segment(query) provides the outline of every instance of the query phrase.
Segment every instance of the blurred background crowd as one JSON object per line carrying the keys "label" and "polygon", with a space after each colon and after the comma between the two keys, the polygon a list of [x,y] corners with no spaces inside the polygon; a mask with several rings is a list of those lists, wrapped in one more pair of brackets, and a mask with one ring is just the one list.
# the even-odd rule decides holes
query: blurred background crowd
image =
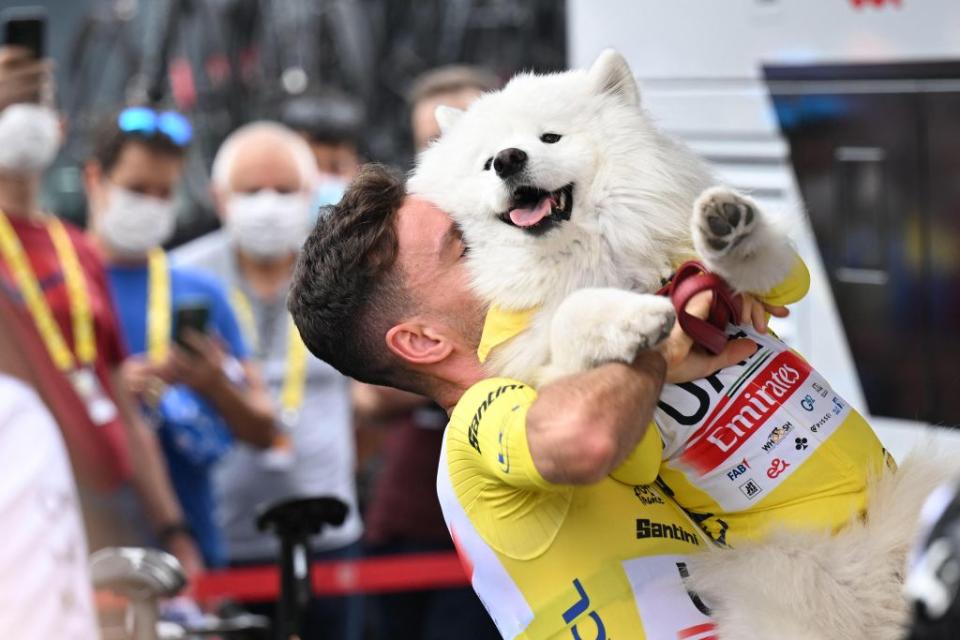
{"label": "blurred background crowd", "polygon": [[[189,578],[211,570],[274,564],[279,541],[254,525],[258,512],[288,498],[335,496],[348,506],[346,520],[310,540],[315,559],[323,561],[453,549],[436,499],[435,478],[445,413],[421,398],[386,389],[359,386],[308,354],[286,311],[285,298],[299,246],[323,205],[336,203],[361,163],[374,160],[408,170],[415,152],[440,133],[432,113],[439,104],[463,107],[520,69],[558,70],[566,66],[564,8],[555,2],[330,0],[50,0],[4,13],[5,43],[0,49],[0,295],[5,372],[34,383],[24,390],[5,374],[1,419],[20,426],[0,430],[0,467],[44,486],[62,468],[58,486],[46,489],[57,501],[58,528],[26,498],[0,504],[4,523],[18,521],[16,542],[0,553],[0,570],[42,573],[23,592],[22,624],[5,627],[26,629],[38,603],[49,602],[53,611],[76,613],[75,637],[85,637],[83,618],[96,607],[69,567],[84,575],[87,550],[121,546],[165,548],[179,560]],[[470,588],[312,599],[304,638],[493,638],[497,633]],[[54,528],[73,551],[37,572],[37,556]],[[61,637],[67,614],[34,637]],[[273,602],[240,603],[246,610],[272,615]],[[30,392],[41,395],[52,418]]]}
{"label": "blurred background crowd", "polygon": [[[186,595],[164,603],[164,617],[194,622],[212,610],[225,619],[241,611],[274,617],[278,578],[262,576],[285,553],[295,574],[304,559],[275,535],[310,510],[301,500],[328,495],[347,505],[343,521],[308,539],[313,559],[332,570],[321,580],[344,587],[308,599],[301,638],[360,639],[496,638],[496,632],[457,564],[436,497],[436,469],[446,414],[423,399],[388,389],[357,385],[308,353],[286,312],[285,297],[300,244],[325,205],[336,203],[362,163],[376,161],[409,171],[416,153],[440,133],[433,115],[437,105],[464,107],[520,70],[547,71],[586,66],[606,46],[625,54],[642,87],[643,104],[662,128],[704,156],[724,183],[751,193],[766,210],[795,213],[797,250],[811,267],[812,291],[775,330],[803,353],[867,416],[894,454],[903,454],[925,426],[960,424],[956,362],[960,349],[960,225],[959,12],[946,0],[738,0],[721,3],[673,0],[0,0],[0,472],[0,636],[20,638],[127,638],[119,604],[92,592],[89,553],[116,547],[165,549],[178,560],[188,580]],[[165,569],[146,556],[128,555],[104,580],[118,589],[178,593],[180,583],[161,584]],[[230,603],[195,598],[190,586],[217,582],[221,592],[257,593]],[[956,429],[941,429],[942,442],[960,443]],[[257,526],[273,517],[273,533]]]}

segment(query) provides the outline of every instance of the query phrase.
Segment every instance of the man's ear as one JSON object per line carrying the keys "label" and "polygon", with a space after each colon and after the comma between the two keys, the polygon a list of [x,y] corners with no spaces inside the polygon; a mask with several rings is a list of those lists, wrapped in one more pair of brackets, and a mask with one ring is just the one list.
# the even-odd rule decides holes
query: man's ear
{"label": "man's ear", "polygon": [[449,356],[453,349],[453,343],[445,336],[430,326],[414,321],[407,321],[394,326],[388,331],[385,337],[386,343],[391,352],[405,361],[414,364],[420,364],[424,365],[437,363]]}
{"label": "man's ear", "polygon": [[464,110],[444,105],[438,105],[435,110],[435,117],[441,131],[441,133],[446,133],[464,114]]}
{"label": "man's ear", "polygon": [[624,57],[612,49],[605,49],[590,68],[588,75],[595,91],[598,94],[609,94],[619,98],[629,105],[637,107],[640,103],[639,91],[632,72]]}
{"label": "man's ear", "polygon": [[226,213],[226,206],[227,194],[220,188],[211,183],[209,187],[209,194],[216,213],[221,223],[225,221]]}

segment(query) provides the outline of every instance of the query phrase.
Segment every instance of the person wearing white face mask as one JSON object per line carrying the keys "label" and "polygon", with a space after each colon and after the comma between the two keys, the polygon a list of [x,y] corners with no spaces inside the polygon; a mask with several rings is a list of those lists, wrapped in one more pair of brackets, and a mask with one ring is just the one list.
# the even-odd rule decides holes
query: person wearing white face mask
{"label": "person wearing white face mask", "polygon": [[35,59],[31,50],[0,45],[0,287],[34,330],[38,348],[50,358],[52,367],[63,376],[68,394],[81,411],[71,411],[72,422],[59,422],[73,465],[90,548],[148,543],[147,520],[156,534],[191,574],[203,567],[195,543],[182,531],[183,516],[166,471],[155,433],[144,422],[122,382],[120,368],[125,352],[102,265],[95,249],[80,230],[42,210],[39,197],[41,175],[57,154],[61,139],[60,124],[48,98],[53,94],[49,62]]}
{"label": "person wearing white face mask", "polygon": [[[362,527],[358,514],[354,476],[355,450],[349,381],[329,365],[310,356],[286,309],[286,296],[299,249],[308,232],[312,190],[318,170],[306,142],[289,128],[273,122],[256,122],[241,127],[228,136],[217,153],[212,170],[214,197],[223,228],[173,251],[175,263],[209,270],[226,282],[240,322],[253,347],[268,386],[280,410],[281,437],[266,453],[238,445],[216,470],[219,516],[227,537],[231,563],[275,563],[278,545],[272,536],[257,531],[252,516],[255,507],[295,496],[331,495],[347,503],[349,510],[346,522],[312,539],[315,559],[341,559],[358,555]],[[305,637],[358,638],[361,631],[360,604],[356,598],[318,598],[312,605]]]}
{"label": "person wearing white face mask", "polygon": [[[88,197],[90,235],[105,261],[112,296],[131,357],[123,364],[124,379],[156,427],[173,484],[186,516],[190,534],[196,539],[207,567],[220,567],[226,563],[225,539],[214,518],[215,500],[211,475],[214,465],[228,452],[234,438],[256,447],[269,447],[274,435],[272,404],[256,366],[252,362],[222,283],[206,274],[184,267],[170,267],[161,245],[172,235],[176,223],[173,195],[181,177],[184,152],[191,133],[189,123],[180,114],[130,106],[107,120],[94,142],[94,152],[83,169]],[[207,333],[196,331],[183,337],[185,345],[174,344],[176,310],[187,305],[208,309]]]}

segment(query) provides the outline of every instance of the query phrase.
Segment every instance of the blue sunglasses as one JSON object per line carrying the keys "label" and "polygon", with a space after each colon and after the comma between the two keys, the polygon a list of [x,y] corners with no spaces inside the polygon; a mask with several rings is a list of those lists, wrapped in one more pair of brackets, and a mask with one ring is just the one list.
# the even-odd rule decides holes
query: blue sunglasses
{"label": "blue sunglasses", "polygon": [[127,107],[119,114],[117,123],[121,131],[128,133],[135,133],[152,135],[158,132],[168,136],[177,146],[186,146],[192,138],[192,128],[188,120],[182,114],[172,111],[159,112],[147,107]]}

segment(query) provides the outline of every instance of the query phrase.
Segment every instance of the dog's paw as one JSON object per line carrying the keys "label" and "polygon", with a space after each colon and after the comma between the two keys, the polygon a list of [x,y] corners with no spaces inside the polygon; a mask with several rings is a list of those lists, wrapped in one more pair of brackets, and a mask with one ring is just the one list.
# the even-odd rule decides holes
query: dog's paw
{"label": "dog's paw", "polygon": [[675,321],[675,313],[671,301],[664,297],[616,289],[592,288],[577,291],[567,297],[559,307],[551,323],[551,368],[566,375],[589,369],[606,362],[616,361],[631,362],[638,350],[654,347],[669,335]]}
{"label": "dog's paw", "polygon": [[707,256],[718,258],[731,254],[753,235],[760,222],[760,215],[754,203],[747,198],[725,187],[715,187],[705,191],[697,200],[694,206],[693,230],[695,245],[698,251]]}

